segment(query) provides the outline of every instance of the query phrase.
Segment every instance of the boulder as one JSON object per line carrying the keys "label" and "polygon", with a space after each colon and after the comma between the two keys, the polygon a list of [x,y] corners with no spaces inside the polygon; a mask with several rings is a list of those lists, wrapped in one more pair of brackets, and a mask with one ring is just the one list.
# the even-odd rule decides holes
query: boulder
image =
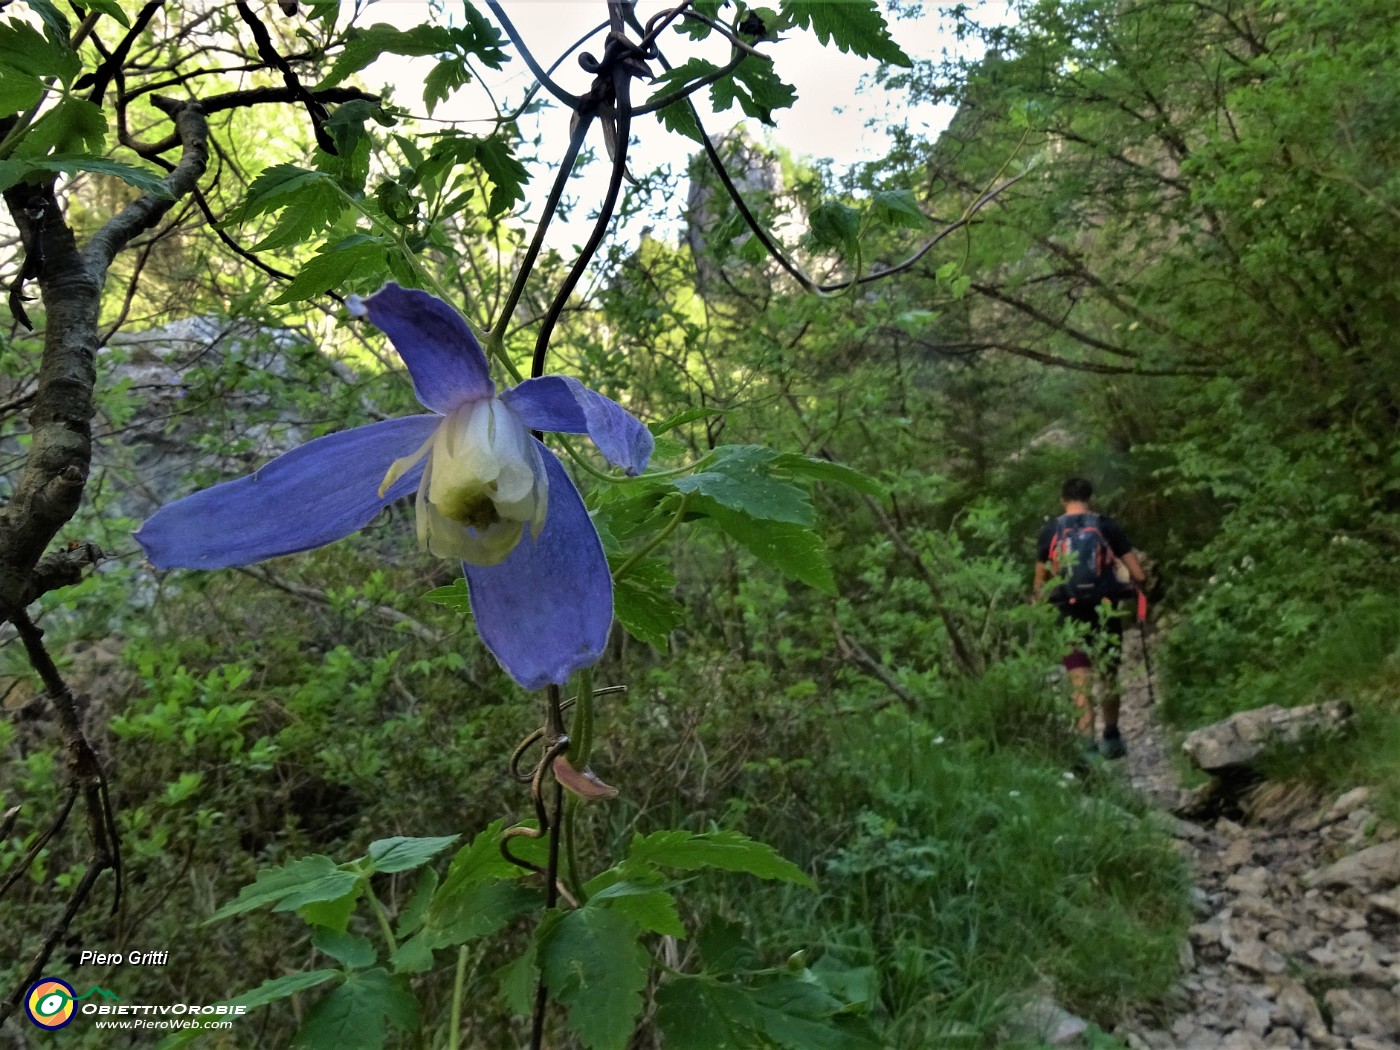
{"label": "boulder", "polygon": [[1272,705],[1239,713],[1213,725],[1196,730],[1188,735],[1182,745],[1183,751],[1194,766],[1206,772],[1218,775],[1237,773],[1252,768],[1266,752],[1279,746],[1296,745],[1316,736],[1339,732],[1351,719],[1351,707],[1343,701],[1329,701],[1324,703],[1291,708]]}
{"label": "boulder", "polygon": [[1333,888],[1351,887],[1364,892],[1371,892],[1392,890],[1400,880],[1400,842],[1392,841],[1372,846],[1347,856],[1326,867],[1307,874],[1302,881],[1310,887]]}

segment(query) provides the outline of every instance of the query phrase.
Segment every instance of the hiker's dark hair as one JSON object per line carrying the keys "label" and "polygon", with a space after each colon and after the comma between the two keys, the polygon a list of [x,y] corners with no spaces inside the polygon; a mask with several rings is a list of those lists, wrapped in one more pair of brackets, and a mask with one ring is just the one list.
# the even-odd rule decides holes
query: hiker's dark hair
{"label": "hiker's dark hair", "polygon": [[1063,484],[1061,490],[1061,499],[1065,502],[1089,502],[1093,495],[1093,487],[1090,481],[1081,477],[1070,477]]}

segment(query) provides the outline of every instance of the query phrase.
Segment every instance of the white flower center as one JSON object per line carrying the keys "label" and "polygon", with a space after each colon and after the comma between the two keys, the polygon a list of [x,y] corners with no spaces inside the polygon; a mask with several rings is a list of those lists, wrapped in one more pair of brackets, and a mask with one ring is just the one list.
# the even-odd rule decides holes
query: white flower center
{"label": "white flower center", "polygon": [[510,409],[494,397],[464,403],[443,418],[427,442],[410,456],[394,462],[381,485],[381,494],[420,459],[427,457],[415,504],[419,543],[434,555],[482,565],[496,564],[505,559],[520,540],[527,522],[536,538],[544,525],[548,492],[543,462],[533,438]]}

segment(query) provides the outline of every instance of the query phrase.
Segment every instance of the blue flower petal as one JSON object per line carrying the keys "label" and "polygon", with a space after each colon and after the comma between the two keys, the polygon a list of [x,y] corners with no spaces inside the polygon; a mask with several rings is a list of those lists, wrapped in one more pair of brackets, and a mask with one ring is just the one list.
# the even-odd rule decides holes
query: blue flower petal
{"label": "blue flower petal", "polygon": [[208,569],[238,566],[317,547],[351,534],[369,523],[385,506],[415,491],[422,472],[421,462],[406,472],[380,497],[379,484],[396,459],[410,455],[428,439],[441,420],[435,415],[419,415],[380,422],[322,437],[295,448],[246,477],[209,488],[160,508],[135,534],[150,561],[160,569],[179,567]]}
{"label": "blue flower petal", "polygon": [[493,396],[494,388],[486,359],[475,337],[460,314],[450,306],[426,292],[403,288],[391,281],[369,298],[351,306],[352,313],[368,316],[369,320],[389,337],[411,374],[417,398],[422,405],[444,415],[464,402]]}
{"label": "blue flower petal", "polygon": [[528,530],[514,551],[501,564],[490,566],[463,564],[473,612],[481,638],[506,671],[525,688],[532,690],[566,682],[571,674],[596,662],[604,651],[613,617],[613,596],[610,572],[597,532],[572,481],[553,453],[540,444],[549,485],[547,518],[538,539],[532,539]]}
{"label": "blue flower petal", "polygon": [[527,380],[503,394],[501,399],[508,404],[526,426],[532,430],[571,433],[587,433],[609,461],[635,476],[644,470],[654,447],[654,438],[644,425],[614,401],[590,389],[573,377],[550,375]]}

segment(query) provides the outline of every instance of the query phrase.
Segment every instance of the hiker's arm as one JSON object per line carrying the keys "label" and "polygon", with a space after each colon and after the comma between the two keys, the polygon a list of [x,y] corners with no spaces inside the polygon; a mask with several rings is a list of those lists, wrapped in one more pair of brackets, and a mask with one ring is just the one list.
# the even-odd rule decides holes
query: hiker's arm
{"label": "hiker's arm", "polygon": [[1035,567],[1032,596],[1032,602],[1038,602],[1041,596],[1042,590],[1048,576],[1048,568],[1045,562],[1037,561]]}
{"label": "hiker's arm", "polygon": [[1121,561],[1128,571],[1131,578],[1135,583],[1140,585],[1146,583],[1146,577],[1135,551],[1130,551],[1121,557]]}

